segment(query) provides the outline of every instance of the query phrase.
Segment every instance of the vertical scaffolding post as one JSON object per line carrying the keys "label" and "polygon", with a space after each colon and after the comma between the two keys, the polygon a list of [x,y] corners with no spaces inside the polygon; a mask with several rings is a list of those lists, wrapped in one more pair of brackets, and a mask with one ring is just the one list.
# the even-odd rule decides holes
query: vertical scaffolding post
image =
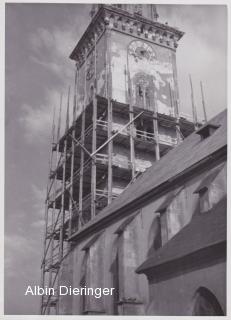
{"label": "vertical scaffolding post", "polygon": [[193,120],[195,129],[198,129],[197,123],[198,123],[197,119],[197,115],[194,99],[194,95],[192,82],[191,75],[189,75],[190,86],[191,90],[191,102],[192,106]]}
{"label": "vertical scaffolding post", "polygon": [[[43,249],[44,249],[42,264],[41,269],[41,286],[45,288],[46,282],[45,284],[46,279],[45,278],[46,270],[46,266],[47,246],[47,237],[48,225],[49,215],[48,217],[49,209],[49,190],[50,174],[52,169],[53,155],[54,134],[55,126],[55,109],[53,114],[52,129],[52,136],[50,157],[49,161],[48,170],[48,178],[46,194],[45,207],[45,218],[44,237]],[[40,302],[40,310],[41,314],[43,313],[44,301],[44,297],[42,294]]]}
{"label": "vertical scaffolding post", "polygon": [[128,88],[128,94],[129,112],[129,119],[130,123],[132,121],[131,125],[129,126],[130,134],[130,159],[132,171],[132,179],[136,178],[135,177],[135,173],[136,169],[135,164],[135,157],[134,138],[133,136],[134,132],[134,123],[133,121],[134,117],[134,113],[132,101],[131,96],[131,83],[129,66],[128,49],[127,51],[127,70]]}
{"label": "vertical scaffolding post", "polygon": [[[58,299],[56,312],[59,313],[59,293],[58,289],[60,284],[60,277],[61,277],[60,273],[61,263],[63,258],[64,250],[64,235],[65,229],[64,231],[65,213],[65,201],[66,181],[66,170],[67,150],[67,137],[69,136],[66,136],[64,142],[64,157],[62,167],[63,167],[62,184],[61,206],[61,219],[59,237],[59,259],[58,272],[57,299]],[[67,103],[66,124],[66,132],[67,132],[69,125],[69,104],[70,92],[70,88],[69,86],[68,93]]]}
{"label": "vertical scaffolding post", "polygon": [[77,106],[77,95],[79,80],[79,72],[77,68],[77,63],[76,65],[75,76],[74,91],[74,95],[73,110],[73,124],[76,120]]}
{"label": "vertical scaffolding post", "polygon": [[[54,240],[53,228],[55,221],[55,202],[56,184],[56,174],[55,174],[53,186],[53,197],[52,202],[53,200],[52,209],[51,230],[50,233],[51,231],[50,256],[50,260],[49,262],[50,266],[49,275],[49,279],[48,284],[49,282],[49,287],[52,287],[52,282],[53,282],[52,278],[53,273],[52,269],[53,261]],[[55,123],[53,119],[53,125],[52,144],[52,150],[54,150],[55,142]],[[55,149],[56,151],[56,155],[55,168],[56,170],[58,156],[57,155],[57,147]],[[48,301],[47,312],[49,315],[50,313],[50,304]],[[50,174],[52,169],[51,167]],[[54,113],[54,117],[55,119],[55,115]]]}
{"label": "vertical scaffolding post", "polygon": [[[78,225],[81,226],[83,219],[83,181],[84,163],[84,152],[83,148],[81,148],[80,153],[80,168],[79,187],[79,214]],[[85,141],[85,134],[84,136],[85,128],[85,110],[83,107],[81,122],[81,144],[84,145]]]}
{"label": "vertical scaffolding post", "polygon": [[[113,122],[112,115],[112,111],[111,90],[111,80],[112,82],[111,75],[111,66],[110,45],[110,31],[108,27],[107,26],[106,33],[106,39],[107,43],[106,52],[106,69],[107,67],[106,76],[107,97],[108,109],[108,139],[110,139],[112,135],[112,120]],[[112,165],[113,157],[112,159],[113,147],[113,141],[111,140],[108,144],[108,204],[110,204],[112,200],[112,188],[113,178]]]}
{"label": "vertical scaffolding post", "polygon": [[155,87],[153,87],[153,105],[154,111],[153,124],[153,128],[155,140],[155,155],[157,162],[160,158],[160,155],[159,140],[158,120],[157,108],[156,104],[155,93]]}
{"label": "vertical scaffolding post", "polygon": [[[68,238],[71,236],[72,232],[72,227],[73,211],[74,203],[73,205],[74,197],[73,178],[74,174],[75,156],[75,145],[74,141],[75,137],[76,121],[76,117],[77,99],[77,82],[78,76],[77,78],[78,73],[77,66],[76,67],[75,75],[74,92],[73,112],[73,122],[72,133],[71,152],[71,166],[70,185],[70,190],[69,213],[69,219],[68,234]],[[71,247],[71,242],[69,242],[68,245],[68,249],[72,248]]]}
{"label": "vertical scaffolding post", "polygon": [[[93,105],[93,111],[92,118],[93,122],[92,137],[92,154],[96,149],[97,139],[96,135],[97,115],[97,99],[96,95],[97,91],[96,85],[97,87],[97,77],[96,79],[97,74],[96,65],[97,61],[96,38],[96,32],[94,35],[94,84]],[[91,166],[91,217],[93,218],[96,214],[95,210],[96,200],[96,167],[95,156],[92,157]]]}
{"label": "vertical scaffolding post", "polygon": [[169,90],[170,94],[171,108],[175,109],[174,110],[174,116],[176,120],[176,131],[177,143],[180,143],[181,141],[180,127],[179,120],[179,112],[178,108],[177,99],[175,98],[175,94],[171,87],[171,83],[169,81]]}
{"label": "vertical scaffolding post", "polygon": [[[84,171],[84,159],[85,157],[83,148],[81,148],[80,153],[80,169],[79,188],[79,217],[78,221],[79,227],[82,223],[83,220],[84,222],[83,215],[83,189],[84,179],[83,175]],[[85,112],[86,106],[87,86],[86,78],[87,70],[87,49],[85,49],[85,53],[84,72],[84,100],[82,112],[81,134],[81,143],[84,147],[85,141]]]}
{"label": "vertical scaffolding post", "polygon": [[[45,205],[45,218],[44,235],[43,251],[44,249],[43,258],[41,269],[41,287],[44,287],[45,285],[45,275],[46,269],[45,271],[46,264],[45,266],[46,252],[47,233],[48,221],[48,207],[49,205],[48,200],[49,202],[48,198],[46,198]],[[43,311],[44,297],[42,294],[40,302],[40,305],[41,315]],[[47,185],[47,192],[48,190],[48,183]]]}
{"label": "vertical scaffolding post", "polygon": [[200,81],[201,94],[202,100],[202,104],[203,108],[204,118],[205,122],[207,122],[207,118],[206,109],[204,95],[202,81]]}

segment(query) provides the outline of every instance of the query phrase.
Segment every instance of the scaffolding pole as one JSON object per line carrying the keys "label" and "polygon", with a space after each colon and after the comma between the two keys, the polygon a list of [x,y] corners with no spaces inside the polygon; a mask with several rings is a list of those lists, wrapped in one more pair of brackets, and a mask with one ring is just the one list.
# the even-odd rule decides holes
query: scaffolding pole
{"label": "scaffolding pole", "polygon": [[130,128],[129,126],[130,136],[130,159],[132,170],[132,179],[136,178],[135,177],[136,166],[135,163],[135,154],[134,139],[133,134],[134,136],[134,114],[133,105],[131,99],[131,83],[129,66],[128,51],[127,49],[127,69],[128,87],[128,94],[129,112],[129,120],[131,123]]}
{"label": "scaffolding pole", "polygon": [[[64,141],[64,161],[62,165],[63,169],[62,182],[62,186],[61,207],[61,219],[59,237],[59,250],[58,267],[57,271],[58,275],[57,283],[57,290],[58,288],[60,284],[60,270],[61,262],[63,258],[64,248],[64,235],[65,209],[65,201],[66,181],[66,168],[67,148],[67,137]],[[69,86],[68,93],[67,103],[66,124],[66,133],[69,127],[69,106],[70,92],[70,88]],[[59,294],[58,289],[57,292],[57,299],[58,299],[56,308],[56,312],[58,315],[59,309]]]}
{"label": "scaffolding pole", "polygon": [[[83,175],[84,169],[84,159],[85,157],[83,148],[81,148],[80,155],[80,170],[79,189],[79,216],[78,223],[80,227],[82,225],[83,215],[83,189],[84,179]],[[87,92],[86,83],[87,63],[87,49],[85,49],[85,54],[84,73],[84,103],[82,111],[81,135],[81,143],[84,147],[85,141],[85,118],[86,100],[86,96]]]}
{"label": "scaffolding pole", "polygon": [[108,117],[108,204],[110,204],[112,200],[112,188],[113,180],[112,163],[113,143],[111,138],[112,134],[112,123],[113,119],[112,112],[111,89],[111,66],[110,45],[110,31],[107,25],[106,30],[106,79],[107,97],[107,101],[108,107],[107,111]]}
{"label": "scaffolding pole", "polygon": [[[48,215],[49,213],[49,191],[50,173],[52,169],[53,157],[53,147],[54,143],[55,119],[55,109],[53,114],[52,129],[52,136],[50,157],[49,161],[48,170],[48,178],[46,194],[45,209],[45,218],[44,237],[44,241],[43,245],[44,249],[42,262],[41,269],[41,286],[43,287],[45,286],[46,278],[45,273],[46,275],[46,265],[47,245],[47,233],[49,217]],[[40,312],[42,315],[44,302],[44,297],[42,294],[40,302]]]}
{"label": "scaffolding pole", "polygon": [[171,87],[171,83],[169,81],[169,91],[170,95],[171,107],[174,111],[174,116],[176,119],[176,131],[177,143],[180,143],[181,141],[181,136],[180,132],[181,132],[180,128],[179,117],[179,112],[177,100],[175,97],[175,94]]}
{"label": "scaffolding pole", "polygon": [[195,130],[199,129],[198,128],[197,122],[198,124],[197,118],[196,105],[195,107],[194,96],[193,87],[191,75],[189,75],[190,86],[191,90],[191,101],[192,107],[193,119]]}
{"label": "scaffolding pole", "polygon": [[203,88],[202,81],[200,81],[201,94],[202,100],[202,105],[203,109],[204,117],[205,122],[207,122],[207,116],[205,102]]}
{"label": "scaffolding pole", "polygon": [[158,122],[157,109],[155,95],[155,86],[153,89],[153,101],[154,111],[153,124],[153,128],[155,140],[155,155],[157,162],[160,158],[160,154],[159,139],[159,137]]}
{"label": "scaffolding pole", "polygon": [[[51,268],[50,266],[49,275],[49,287],[53,286],[52,285],[53,279],[53,274],[52,267],[53,263],[54,245],[54,230],[52,229],[51,237],[47,247],[47,252],[49,249],[49,245],[50,247],[50,261],[49,261]],[[53,197],[54,197],[53,201],[52,210],[52,214],[51,227],[53,228],[55,224],[55,218],[56,206],[55,197],[57,186],[57,179],[55,174],[53,185],[54,193]],[[56,147],[55,152],[56,157],[55,164],[55,168],[57,167],[58,161],[58,150]],[[50,305],[48,302],[47,309],[47,314],[50,314]],[[53,143],[52,150],[55,143],[54,134],[53,137]]]}
{"label": "scaffolding pole", "polygon": [[[97,125],[97,96],[96,98],[97,91],[96,74],[97,70],[96,66],[97,60],[96,62],[97,57],[96,44],[96,32],[94,35],[94,83],[93,104],[93,112],[92,119],[93,123],[92,132],[92,153],[94,153],[96,149],[97,145],[96,127]],[[93,218],[96,214],[95,208],[96,204],[96,166],[95,157],[92,158],[91,167],[91,218]]]}

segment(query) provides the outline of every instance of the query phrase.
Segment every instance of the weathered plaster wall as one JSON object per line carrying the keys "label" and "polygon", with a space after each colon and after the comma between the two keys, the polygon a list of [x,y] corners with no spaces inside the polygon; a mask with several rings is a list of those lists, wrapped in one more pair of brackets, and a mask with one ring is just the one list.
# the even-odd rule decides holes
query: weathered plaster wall
{"label": "weathered plaster wall", "polygon": [[[225,284],[224,265],[212,266],[200,272],[194,271],[190,274],[180,276],[170,281],[170,288],[166,281],[161,283],[156,286],[151,286],[150,297],[147,279],[145,275],[139,275],[135,273],[135,269],[150,255],[155,251],[155,243],[158,232],[156,221],[160,207],[169,195],[169,192],[148,203],[144,203],[143,207],[138,211],[128,212],[128,216],[119,218],[106,228],[102,226],[104,231],[101,235],[89,249],[87,286],[94,286],[113,287],[113,280],[112,267],[117,251],[119,255],[119,300],[125,301],[118,306],[118,312],[122,314],[164,314],[174,315],[185,314],[194,292],[200,286],[207,286],[220,300],[224,302]],[[193,215],[197,213],[199,208],[199,195],[193,193],[210,171],[205,169],[203,173],[199,174],[183,185],[171,190],[177,192],[168,207],[167,217],[169,224],[169,239],[189,222]],[[85,253],[82,249],[95,234],[90,233],[86,239],[79,242],[73,251],[72,257],[67,257],[62,267],[62,282],[69,283],[74,287],[79,287],[81,279],[86,268],[83,264]],[[101,300],[92,298],[87,302],[88,310],[92,312],[103,312],[107,314],[114,314],[113,296],[106,296]],[[72,295],[72,299],[62,298],[62,311],[74,314],[81,314],[81,297]],[[226,166],[220,166],[220,172],[212,183],[222,189],[217,201],[226,194]],[[172,298],[174,295],[182,301],[181,306],[185,304],[179,312]],[[120,234],[116,233],[125,221],[127,222]],[[132,220],[127,221],[131,214],[136,214]]]}
{"label": "weathered plaster wall", "polygon": [[[72,285],[73,281],[73,277],[75,273],[73,269],[75,264],[74,263],[74,255],[72,251],[63,262],[61,266],[61,272],[60,285],[66,286],[68,287]],[[64,296],[60,296],[59,302],[59,306],[60,314],[64,314],[68,315],[72,314],[72,300],[73,296],[69,295],[62,295]]]}
{"label": "weathered plaster wall", "polygon": [[152,100],[150,108],[153,109],[153,98],[151,94],[155,93],[155,99],[158,111],[167,114],[174,114],[174,109],[170,97],[169,83],[177,98],[178,96],[176,78],[174,74],[176,67],[175,52],[172,50],[149,42],[145,42],[147,47],[144,47],[149,51],[151,58],[149,59],[144,58],[142,59],[137,58],[136,53],[137,49],[143,46],[143,41],[136,39],[130,35],[123,34],[115,31],[111,31],[111,58],[112,86],[112,98],[122,102],[127,103],[128,101],[127,91],[128,85],[128,72],[129,70],[132,87],[132,103],[137,105],[134,79],[140,74],[146,74],[150,87],[150,96]]}
{"label": "weathered plaster wall", "polygon": [[204,287],[211,291],[217,298],[224,312],[225,312],[226,300],[226,262],[219,262],[211,266],[208,265],[204,268],[192,271],[187,273],[182,272],[182,274],[176,277],[150,285],[150,302],[147,311],[147,315],[161,315],[170,316],[192,315],[193,303],[193,299],[194,295],[199,288],[200,287]]}
{"label": "weathered plaster wall", "polygon": [[[85,83],[85,77],[86,79],[86,105],[90,102],[92,98],[92,89],[94,86],[94,80],[95,76],[94,71],[95,62],[94,64],[95,54],[95,49],[88,55],[86,62],[86,71],[85,68],[85,63],[81,66],[79,71],[78,92],[78,107],[81,112],[84,105]],[[101,96],[106,96],[106,61],[105,57],[106,47],[106,39],[104,34],[97,43],[96,48],[96,52],[97,56],[96,63],[97,87],[97,94]]]}

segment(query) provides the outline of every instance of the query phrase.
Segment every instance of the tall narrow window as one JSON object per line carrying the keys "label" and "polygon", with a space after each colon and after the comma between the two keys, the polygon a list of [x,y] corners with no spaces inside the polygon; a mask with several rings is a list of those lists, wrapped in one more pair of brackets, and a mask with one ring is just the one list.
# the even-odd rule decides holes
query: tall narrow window
{"label": "tall narrow window", "polygon": [[[80,287],[85,288],[83,287],[87,286],[87,274],[89,266],[89,250],[88,248],[85,252],[85,253],[82,264],[81,270],[80,283]],[[87,308],[86,297],[85,295],[81,295],[80,298],[80,312],[81,314],[85,314]]]}
{"label": "tall narrow window", "polygon": [[194,299],[193,314],[191,315],[196,316],[219,316],[224,315],[224,313],[217,299],[213,293],[207,289],[203,287],[202,287],[197,290]]}
{"label": "tall narrow window", "polygon": [[119,285],[119,255],[118,250],[116,254],[116,255],[111,267],[112,279],[112,287],[116,289],[113,290],[113,313],[114,315],[118,315],[119,313],[118,309],[119,295],[120,286]]}
{"label": "tall narrow window", "polygon": [[150,228],[148,240],[148,251],[147,256],[150,256],[157,250],[162,246],[162,240],[161,229],[161,225],[160,214],[157,214],[154,219]]}
{"label": "tall narrow window", "polygon": [[223,165],[209,172],[201,182],[194,192],[196,194],[198,194],[199,198],[199,202],[200,212],[203,213],[208,211],[225,196],[226,192],[226,188],[224,188],[223,181],[226,180],[225,172],[223,169]]}

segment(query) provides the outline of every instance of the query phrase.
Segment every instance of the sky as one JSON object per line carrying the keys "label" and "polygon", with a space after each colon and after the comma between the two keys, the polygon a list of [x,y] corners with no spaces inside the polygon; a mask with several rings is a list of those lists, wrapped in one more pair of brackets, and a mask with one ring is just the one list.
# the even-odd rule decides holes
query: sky
{"label": "sky", "polygon": [[[24,296],[27,286],[40,285],[40,267],[42,256],[42,247],[44,223],[45,194],[48,174],[48,163],[53,110],[58,109],[60,92],[64,93],[65,103],[69,84],[73,87],[74,77],[74,62],[69,59],[69,55],[85,30],[90,20],[89,13],[90,5],[86,4],[7,4],[6,5],[5,50],[5,201],[5,314],[39,314],[39,297]],[[202,108],[199,82],[203,80],[205,99],[209,119],[227,107],[227,86],[226,82],[227,74],[226,56],[227,44],[227,14],[225,6],[211,5],[158,5],[159,21],[164,22],[185,32],[177,50],[177,63],[180,94],[180,112],[191,114],[190,90],[188,76],[192,74],[197,110],[202,118]]]}

